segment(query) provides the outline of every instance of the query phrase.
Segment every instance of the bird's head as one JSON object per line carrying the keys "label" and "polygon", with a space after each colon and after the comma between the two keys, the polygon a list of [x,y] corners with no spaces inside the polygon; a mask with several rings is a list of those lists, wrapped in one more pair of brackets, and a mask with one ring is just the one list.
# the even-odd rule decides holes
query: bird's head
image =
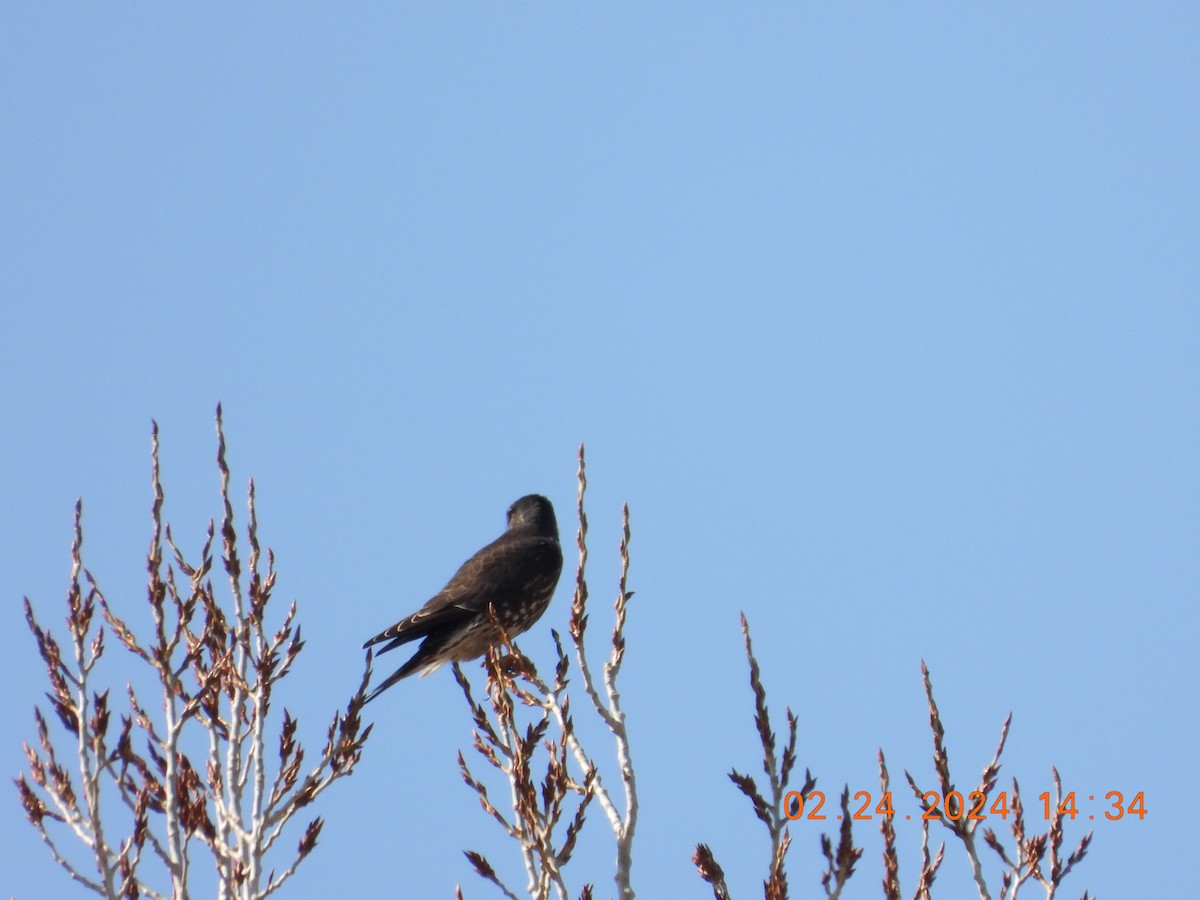
{"label": "bird's head", "polygon": [[558,529],[555,515],[551,502],[545,497],[536,493],[520,498],[511,505],[507,513],[508,527],[510,531],[520,530],[558,539]]}

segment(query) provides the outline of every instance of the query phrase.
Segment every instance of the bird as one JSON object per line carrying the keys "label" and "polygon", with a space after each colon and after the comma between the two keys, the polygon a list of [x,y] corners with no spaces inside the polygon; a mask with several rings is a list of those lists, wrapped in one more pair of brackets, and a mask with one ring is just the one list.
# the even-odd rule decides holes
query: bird
{"label": "bird", "polygon": [[515,501],[507,511],[507,531],[465,561],[444,588],[417,610],[363,643],[364,649],[383,643],[378,655],[423,638],[415,654],[366,697],[368,703],[391,686],[417,671],[426,676],[448,661],[467,661],[481,656],[503,639],[488,614],[490,608],[510,638],[529,629],[546,611],[560,577],[563,561],[556,518],[551,502],[540,494],[529,494]]}

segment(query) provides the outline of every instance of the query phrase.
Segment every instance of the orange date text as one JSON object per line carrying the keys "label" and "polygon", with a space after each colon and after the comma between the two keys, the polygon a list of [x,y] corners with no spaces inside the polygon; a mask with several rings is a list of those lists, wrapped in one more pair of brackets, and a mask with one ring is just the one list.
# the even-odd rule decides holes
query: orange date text
{"label": "orange date text", "polygon": [[[1112,822],[1131,816],[1143,821],[1147,814],[1144,791],[1137,791],[1129,800],[1122,791],[1109,791],[1098,800],[1094,793],[1078,799],[1075,791],[1068,792],[1057,804],[1048,791],[1039,795],[1039,807],[1044,819],[1061,818],[1094,820],[1099,816]],[[922,795],[920,820],[981,821],[991,817],[1007,818],[1022,811],[1018,803],[1010,803],[1008,791],[1001,791],[990,798],[982,791],[972,791],[965,795],[957,790],[943,794],[929,790]],[[784,799],[784,813],[789,820],[804,819],[818,821],[843,818],[841,814],[831,815],[823,812],[826,798],[823,792],[814,790],[805,797],[796,791],[787,792]],[[884,793],[877,802],[873,793],[861,791],[854,794],[850,809],[850,819],[868,821],[880,816],[890,819],[899,816],[894,807],[891,791]],[[904,819],[912,819],[914,815],[903,815]]]}

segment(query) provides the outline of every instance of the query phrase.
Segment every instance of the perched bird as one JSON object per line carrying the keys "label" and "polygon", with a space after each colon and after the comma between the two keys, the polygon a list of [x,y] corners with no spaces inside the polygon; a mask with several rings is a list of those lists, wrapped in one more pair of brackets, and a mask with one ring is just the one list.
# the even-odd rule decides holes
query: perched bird
{"label": "perched bird", "polygon": [[489,608],[511,638],[532,626],[546,610],[560,577],[563,560],[555,514],[549,499],[533,493],[517,500],[507,511],[508,530],[465,562],[442,590],[417,610],[364,643],[363,648],[386,642],[377,652],[381,654],[417,639],[424,639],[416,654],[368,695],[367,703],[389,687],[417,670],[426,676],[447,661],[467,661],[480,656],[502,639],[490,619]]}

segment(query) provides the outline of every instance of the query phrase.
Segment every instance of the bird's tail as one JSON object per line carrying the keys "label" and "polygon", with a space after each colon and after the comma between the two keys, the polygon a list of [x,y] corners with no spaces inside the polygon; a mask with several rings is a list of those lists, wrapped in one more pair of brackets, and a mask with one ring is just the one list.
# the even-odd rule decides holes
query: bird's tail
{"label": "bird's tail", "polygon": [[443,664],[445,660],[435,658],[439,647],[430,647],[428,640],[406,663],[368,694],[365,700],[364,705],[374,699],[390,687],[405,678],[419,671],[422,677],[429,675]]}

